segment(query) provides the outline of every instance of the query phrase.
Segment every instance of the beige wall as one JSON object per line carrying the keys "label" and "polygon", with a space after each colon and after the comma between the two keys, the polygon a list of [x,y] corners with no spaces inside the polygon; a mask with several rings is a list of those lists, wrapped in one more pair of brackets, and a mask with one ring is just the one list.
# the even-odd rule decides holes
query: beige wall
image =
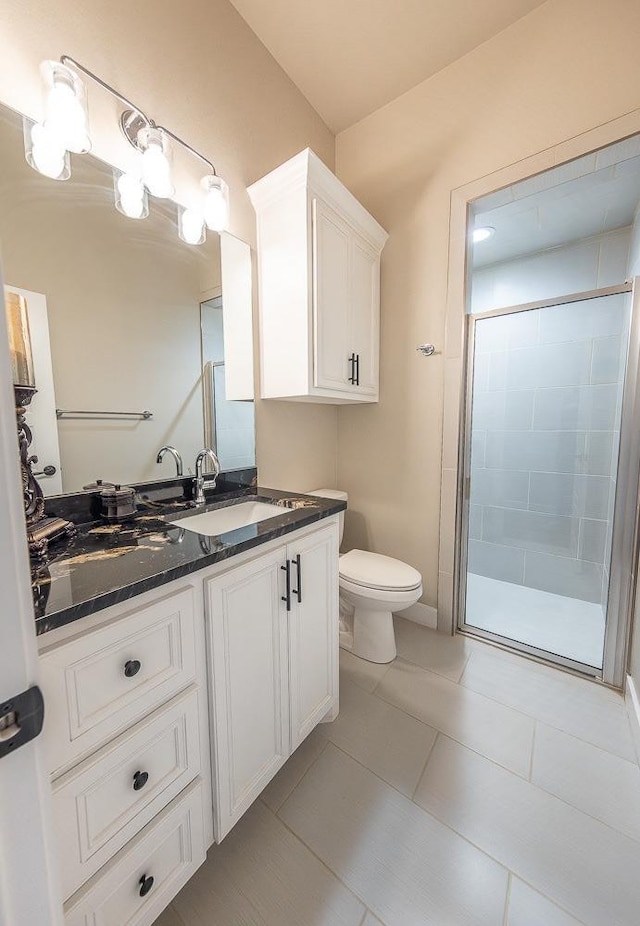
{"label": "beige wall", "polygon": [[[39,107],[39,62],[66,53],[82,62],[210,157],[231,186],[231,231],[255,247],[255,220],[245,187],[306,146],[312,147],[332,168],[334,156],[334,136],[226,0],[191,0],[187,3],[133,3],[128,0],[88,0],[80,6],[71,0],[61,0],[54,4],[40,0],[6,0],[2,5],[0,77],[0,100],[21,111],[36,115]],[[335,485],[337,444],[337,410],[331,407],[258,402],[256,411],[258,463],[262,484],[295,489],[309,488],[313,484]],[[113,129],[95,108],[91,114],[95,145],[108,145]]]}
{"label": "beige wall", "polygon": [[[351,494],[346,533],[347,546],[361,545],[405,559],[423,572],[425,602],[435,606],[437,590],[443,399],[443,355],[451,190],[548,148],[640,106],[640,62],[636,51],[640,37],[640,5],[634,0],[553,0],[457,62],[337,137],[337,173],[391,234],[382,259],[381,401],[376,407],[339,409],[338,483]],[[440,354],[425,360],[414,349],[427,340],[436,343]]]}

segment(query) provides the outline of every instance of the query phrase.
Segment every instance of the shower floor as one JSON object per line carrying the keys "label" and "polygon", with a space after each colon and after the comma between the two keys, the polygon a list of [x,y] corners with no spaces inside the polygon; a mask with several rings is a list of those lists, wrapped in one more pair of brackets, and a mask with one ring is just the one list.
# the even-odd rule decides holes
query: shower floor
{"label": "shower floor", "polygon": [[570,598],[470,573],[468,577],[466,603],[466,624],[598,668],[602,667],[605,621],[601,605]]}

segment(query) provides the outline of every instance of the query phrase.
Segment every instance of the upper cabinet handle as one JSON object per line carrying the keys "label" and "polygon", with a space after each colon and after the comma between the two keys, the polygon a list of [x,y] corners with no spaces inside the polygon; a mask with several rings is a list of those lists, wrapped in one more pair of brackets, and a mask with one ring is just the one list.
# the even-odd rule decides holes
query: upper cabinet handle
{"label": "upper cabinet handle", "polygon": [[301,568],[301,555],[297,554],[294,561],[293,561],[296,567],[297,584],[297,588],[292,589],[292,593],[296,595],[298,603],[302,603],[302,591]]}
{"label": "upper cabinet handle", "polygon": [[135,676],[139,671],[141,667],[141,662],[135,659],[133,660],[129,660],[125,663],[124,668],[124,675],[128,678]]}
{"label": "upper cabinet handle", "polygon": [[355,385],[360,385],[359,379],[360,369],[360,361],[359,354],[356,354],[355,367]]}
{"label": "upper cabinet handle", "polygon": [[348,382],[355,386],[356,382],[356,356],[353,352],[347,361],[351,364],[351,374],[348,378]]}
{"label": "upper cabinet handle", "polygon": [[281,566],[281,570],[284,570],[286,575],[286,595],[281,597],[282,601],[286,602],[286,608],[287,612],[291,611],[291,579],[290,568],[291,564],[288,558],[285,565]]}

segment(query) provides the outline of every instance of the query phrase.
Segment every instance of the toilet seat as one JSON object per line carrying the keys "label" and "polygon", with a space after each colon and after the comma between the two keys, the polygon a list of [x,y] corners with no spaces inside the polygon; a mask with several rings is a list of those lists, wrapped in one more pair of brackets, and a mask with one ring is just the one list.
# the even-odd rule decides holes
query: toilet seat
{"label": "toilet seat", "polygon": [[339,564],[339,577],[356,586],[366,589],[394,592],[411,591],[418,589],[421,585],[421,575],[417,570],[407,564],[388,556],[360,550],[352,550],[340,557]]}

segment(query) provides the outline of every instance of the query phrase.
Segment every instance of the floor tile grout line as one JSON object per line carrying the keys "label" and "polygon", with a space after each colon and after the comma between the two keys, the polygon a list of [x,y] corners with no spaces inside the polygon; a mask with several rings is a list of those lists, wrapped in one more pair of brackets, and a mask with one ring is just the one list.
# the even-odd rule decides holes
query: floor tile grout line
{"label": "floor tile grout line", "polygon": [[361,689],[361,690],[374,697],[379,701],[387,706],[392,708],[398,711],[427,729],[437,733],[439,732],[437,728],[418,717],[412,714],[378,694],[372,691],[366,691],[366,689]]}
{"label": "floor tile grout line", "polygon": [[377,681],[370,693],[375,694],[377,689],[387,675],[391,668],[395,663],[395,659],[390,663],[389,663],[385,671]]}
{"label": "floor tile grout line", "polygon": [[533,784],[533,773],[534,759],[536,743],[536,736],[538,724],[538,720],[534,718],[534,723],[532,740],[531,747],[531,753],[529,767],[529,772],[528,781]]}
{"label": "floor tile grout line", "polygon": [[[521,774],[481,752],[449,733],[436,727],[432,724],[427,724],[409,711],[399,707],[378,694],[379,699],[401,711],[413,719],[417,720],[427,727],[448,738],[477,755],[491,762],[502,769],[511,773],[522,780],[527,781],[525,774]],[[522,715],[530,719],[527,715]]]}
{"label": "floor tile grout line", "polygon": [[[439,737],[445,737],[499,768],[513,775],[517,778],[528,783],[539,791],[559,801],[573,810],[590,819],[606,827],[610,830],[617,834],[630,839],[635,842],[640,841],[638,838],[631,836],[626,832],[600,818],[595,816],[580,808],[546,788],[534,782],[531,777],[533,768],[533,758],[534,752],[536,727],[538,723],[545,723],[534,718],[534,726],[532,738],[530,763],[529,768],[529,778],[522,775],[492,758],[457,739],[450,734],[437,728],[432,725],[424,724],[424,721],[419,721],[431,729],[436,730],[437,735],[427,757],[425,764],[412,795],[411,800],[415,803],[415,795],[426,770],[429,761],[435,750],[436,742]],[[371,769],[354,757],[346,750],[334,743],[332,744],[342,752],[351,758],[386,784],[405,797],[406,795]],[[395,705],[378,695],[379,698],[414,719],[419,719],[406,710]],[[616,756],[597,746],[586,741],[579,740],[609,755],[613,755],[621,761],[629,761]],[[573,736],[561,730],[559,732],[563,733],[568,736]],[[635,763],[628,763],[632,765]]]}
{"label": "floor tile grout line", "polygon": [[508,926],[509,915],[510,909],[511,891],[514,874],[509,870],[508,873],[507,887],[505,900],[505,904],[503,918],[503,926]]}
{"label": "floor tile grout line", "polygon": [[279,811],[276,815],[268,807],[267,809],[276,819],[296,840],[304,846],[307,850],[344,888],[365,907],[361,924],[362,924],[366,918],[367,914],[371,909],[360,895],[343,880],[340,876],[298,833],[280,816]]}
{"label": "floor tile grout line", "polygon": [[[573,811],[590,820],[607,828],[618,836],[631,840],[633,842],[640,842],[640,838],[636,838],[621,830],[606,821],[594,816],[586,811],[576,806],[569,801],[565,799],[545,788],[509,769],[492,759],[472,749],[467,745],[456,740],[447,734],[439,730],[439,735],[446,737],[464,748],[500,769],[512,775],[517,779],[524,782],[534,788],[541,793],[558,801]],[[417,806],[424,810],[427,810],[415,800],[415,795],[417,792],[417,787],[414,795],[411,799]],[[441,821],[444,825],[449,826],[442,819]],[[500,863],[503,867],[507,867],[503,863]],[[463,836],[460,832],[457,834]],[[431,753],[433,753],[433,749],[432,747]],[[485,850],[481,850],[488,854]],[[434,813],[433,816],[437,816]],[[436,819],[440,819],[438,816]]]}
{"label": "floor tile grout line", "polygon": [[566,907],[555,900],[538,887],[525,878],[519,875],[514,872],[510,871],[511,879],[515,878],[537,893],[550,903],[557,907],[560,911],[574,919],[579,926],[586,926],[583,920],[578,919],[575,913],[570,912]]}
{"label": "floor tile grout line", "polygon": [[[296,783],[291,789],[286,796],[278,805],[277,809],[274,811],[263,801],[270,811],[277,816],[281,808],[291,796],[320,758],[326,749],[330,741],[326,735],[320,732],[318,733],[323,737],[324,743],[320,751]],[[283,765],[279,771],[286,766]],[[262,798],[263,791],[259,797]],[[273,781],[276,776],[271,780]]]}
{"label": "floor tile grout line", "polygon": [[441,735],[443,735],[440,731],[436,731],[436,735],[432,744],[429,750],[416,784],[411,795],[411,800],[415,803],[414,799],[423,777],[430,759],[433,753],[437,742]]}
{"label": "floor tile grout line", "polygon": [[[507,874],[511,871],[506,865],[475,843],[465,835],[459,832],[436,815],[408,797],[368,768],[361,762],[335,744],[331,743],[335,748],[350,760],[354,762],[374,777],[385,786],[391,789],[414,806],[419,811],[439,824],[469,845],[482,855],[489,858]],[[335,870],[317,854],[314,849],[305,842],[304,838],[291,828],[278,812],[275,816],[316,858],[344,884],[347,889],[366,905],[365,901],[344,881]],[[369,907],[368,909],[376,916],[376,912]]]}
{"label": "floor tile grout line", "polygon": [[[469,685],[462,685],[462,675],[460,681],[451,683],[458,685],[465,690],[470,691],[477,695],[501,706],[522,716],[547,725],[567,735],[575,738],[618,758],[633,764],[633,760],[629,760],[617,753],[600,745],[569,732],[559,727],[553,725],[550,721],[542,719],[534,715],[513,706],[500,699],[496,696],[493,696],[477,690]],[[404,657],[399,657],[405,662],[429,674],[452,681],[450,678],[439,673],[414,663]],[[376,691],[376,696],[383,700],[387,700]],[[473,654],[471,654],[467,663],[468,666]],[[624,701],[620,707],[624,710]],[[397,663],[390,664],[390,668]]]}

